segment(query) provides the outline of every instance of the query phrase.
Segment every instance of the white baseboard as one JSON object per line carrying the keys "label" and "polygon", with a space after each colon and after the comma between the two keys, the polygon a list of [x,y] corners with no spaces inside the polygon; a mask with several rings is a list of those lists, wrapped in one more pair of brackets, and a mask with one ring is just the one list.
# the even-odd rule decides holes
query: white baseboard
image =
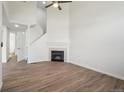
{"label": "white baseboard", "polygon": [[1,91],[3,84],[3,82],[0,82],[0,91]]}
{"label": "white baseboard", "polygon": [[122,77],[118,75],[109,73],[110,72],[106,72],[99,69],[91,68],[93,67],[87,67],[86,65],[86,69],[87,68],[94,71],[98,72],[102,74],[105,74],[109,76],[113,77],[117,79],[124,80],[124,77]]}
{"label": "white baseboard", "polygon": [[124,80],[124,77],[119,76],[115,74],[112,74],[108,72],[103,71],[99,69],[94,68],[89,66],[85,66],[80,64],[74,63],[72,60],[70,63],[81,66],[82,67],[92,70],[98,72],[102,74],[105,74],[113,77],[121,80]]}

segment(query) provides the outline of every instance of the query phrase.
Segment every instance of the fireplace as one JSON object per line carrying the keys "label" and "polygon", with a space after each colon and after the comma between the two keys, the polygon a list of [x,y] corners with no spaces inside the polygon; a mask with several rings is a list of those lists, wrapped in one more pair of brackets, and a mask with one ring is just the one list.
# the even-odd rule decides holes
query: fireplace
{"label": "fireplace", "polygon": [[51,51],[51,61],[55,61],[64,62],[64,51],[57,51],[53,50],[55,51]]}

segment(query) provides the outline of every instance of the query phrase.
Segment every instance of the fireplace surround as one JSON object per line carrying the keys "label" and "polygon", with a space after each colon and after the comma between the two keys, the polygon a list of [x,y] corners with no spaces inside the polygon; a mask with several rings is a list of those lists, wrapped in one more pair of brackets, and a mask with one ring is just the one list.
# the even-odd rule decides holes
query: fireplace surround
{"label": "fireplace surround", "polygon": [[[49,50],[49,61],[52,61],[52,51],[60,51],[58,52],[63,51],[64,53],[64,58],[63,56],[64,61],[63,60],[62,61],[58,61],[58,62],[62,62],[63,61],[63,62],[67,62],[68,61],[67,48],[60,48],[54,47],[50,47]],[[59,59],[58,55],[57,58],[58,59]]]}

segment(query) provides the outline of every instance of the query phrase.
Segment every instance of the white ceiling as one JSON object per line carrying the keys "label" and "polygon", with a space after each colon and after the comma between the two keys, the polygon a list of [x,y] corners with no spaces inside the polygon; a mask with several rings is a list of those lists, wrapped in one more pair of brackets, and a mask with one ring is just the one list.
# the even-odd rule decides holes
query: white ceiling
{"label": "white ceiling", "polygon": [[[5,23],[7,24],[9,29],[16,30],[24,30],[28,28],[26,27],[32,25],[37,24],[37,12],[38,8],[42,8],[44,7],[42,3],[43,2],[37,1],[39,2],[33,1],[25,1],[27,2],[21,1],[6,1],[4,2],[4,6],[5,10],[3,10],[7,12],[3,13],[5,15],[3,15],[5,20],[3,20],[4,22],[2,23],[6,24]],[[19,26],[18,28],[14,26],[16,25],[14,24],[18,24]]]}

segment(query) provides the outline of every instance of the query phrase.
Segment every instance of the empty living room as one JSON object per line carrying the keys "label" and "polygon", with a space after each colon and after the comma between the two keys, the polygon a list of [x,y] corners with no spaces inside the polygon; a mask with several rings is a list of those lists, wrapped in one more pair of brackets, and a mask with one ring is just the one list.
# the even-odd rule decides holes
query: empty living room
{"label": "empty living room", "polygon": [[44,1],[30,1],[18,0],[20,1],[13,0],[15,1],[0,1],[0,91],[3,92],[124,92],[124,1],[106,1],[108,0],[103,1],[81,0],[83,1],[70,0],[72,1],[62,0],[64,1],[58,0],[53,1],[48,0]]}

